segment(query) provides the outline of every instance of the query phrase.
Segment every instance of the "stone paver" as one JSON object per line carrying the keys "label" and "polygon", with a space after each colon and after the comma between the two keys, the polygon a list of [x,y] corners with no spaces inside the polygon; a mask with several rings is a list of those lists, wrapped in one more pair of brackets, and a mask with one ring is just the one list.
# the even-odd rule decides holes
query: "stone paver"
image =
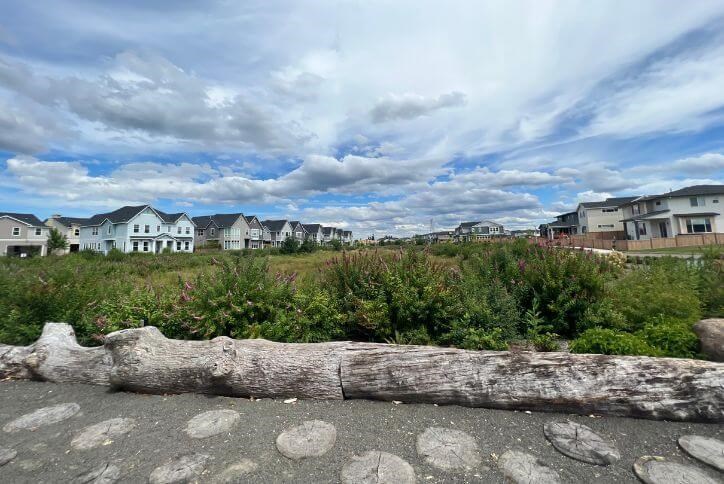
{"label": "stone paver", "polygon": [[713,438],[696,435],[689,435],[680,437],[678,441],[681,448],[689,455],[721,471],[724,471],[724,442],[720,440]]}
{"label": "stone paver", "polygon": [[307,421],[300,425],[287,430],[280,434],[276,440],[276,446],[280,453],[289,458],[295,460],[312,457],[318,457],[324,455],[334,446],[336,439],[336,430],[334,426],[326,422],[318,420]]}
{"label": "stone paver", "polygon": [[112,443],[114,439],[119,437],[133,430],[135,426],[135,420],[126,418],[114,418],[90,426],[86,428],[71,441],[71,447],[77,450],[86,450],[103,445],[108,445]]}
{"label": "stone paver", "polygon": [[513,450],[509,450],[499,457],[498,462],[498,466],[506,477],[516,484],[557,484],[561,483],[560,477],[556,471],[548,466],[533,455],[521,451]]}
{"label": "stone paver", "polygon": [[417,452],[429,464],[444,470],[457,470],[475,468],[481,461],[480,453],[475,439],[467,433],[454,429],[435,427],[430,427],[417,437]]}
{"label": "stone paver", "polygon": [[645,456],[636,460],[633,467],[636,474],[645,484],[720,484],[720,481],[711,477],[705,472],[695,467],[668,461],[664,458],[652,456]]}
{"label": "stone paver", "polygon": [[585,425],[569,421],[549,422],[544,425],[544,434],[554,447],[562,453],[574,459],[597,465],[608,465],[620,459],[620,454],[613,443],[604,438]]}
{"label": "stone paver", "polygon": [[10,422],[3,427],[4,432],[16,432],[22,430],[33,430],[43,426],[57,423],[67,419],[75,415],[80,410],[80,406],[76,403],[65,403],[62,404],[41,408],[33,412],[24,415]]}
{"label": "stone paver", "polygon": [[12,460],[17,456],[17,452],[13,449],[4,448],[0,448],[0,466],[2,466],[8,463]]}
{"label": "stone paver", "polygon": [[[663,456],[667,462],[686,464],[694,472],[717,480],[717,470],[689,456],[676,444],[679,437],[691,435],[722,439],[721,425],[604,417],[596,417],[458,407],[367,401],[327,401],[299,400],[292,406],[273,399],[248,399],[189,394],[177,395],[148,395],[113,391],[99,386],[0,381],[0,429],[35,410],[75,402],[82,411],[50,425],[27,425],[34,430],[0,432],[0,446],[18,453],[16,457],[0,467],[0,483],[54,484],[58,482],[147,482],[152,473],[156,482],[191,481],[215,483],[244,482],[339,482],[343,477],[347,482],[412,481],[435,484],[456,482],[477,483],[535,482],[532,470],[547,472],[543,466],[558,473],[561,483],[639,483],[632,465],[641,455]],[[577,461],[559,452],[545,437],[544,424],[568,420],[582,425],[617,444],[620,458],[603,467]],[[278,452],[275,439],[284,432],[314,420],[326,422],[337,430],[334,445],[321,456],[293,460]],[[467,468],[441,469],[426,459],[435,452],[417,453],[417,442],[430,428],[448,430],[474,445],[474,457]],[[189,422],[200,414],[226,410],[238,413],[241,420],[226,431],[202,438],[191,438],[186,432]],[[70,444],[94,425],[116,419],[131,419],[136,422],[132,430],[80,451]],[[466,460],[449,453],[451,448],[460,454],[458,438],[452,446],[441,434],[429,435],[424,441],[437,440],[448,461],[458,464]],[[192,456],[211,456],[200,461]],[[167,469],[163,476],[156,468]]]}
{"label": "stone paver", "polygon": [[169,484],[184,483],[200,479],[210,455],[195,453],[194,454],[184,455],[177,458],[165,465],[156,468],[149,477],[149,483],[154,484]]}
{"label": "stone paver", "polygon": [[358,456],[353,456],[351,459],[343,468],[340,475],[341,482],[344,484],[411,484],[416,482],[415,473],[412,467],[409,463],[397,456],[389,453],[378,451],[370,451]]}
{"label": "stone paver", "polygon": [[231,410],[215,410],[201,413],[192,418],[188,423],[185,431],[190,437],[199,439],[206,438],[222,433],[231,431],[234,426],[238,424],[240,417],[238,412]]}

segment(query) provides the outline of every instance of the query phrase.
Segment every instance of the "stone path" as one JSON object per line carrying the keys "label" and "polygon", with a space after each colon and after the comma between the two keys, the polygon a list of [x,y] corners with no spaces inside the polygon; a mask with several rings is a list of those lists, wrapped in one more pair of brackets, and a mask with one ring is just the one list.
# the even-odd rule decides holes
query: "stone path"
{"label": "stone path", "polygon": [[720,467],[724,437],[722,425],[665,422],[467,408],[365,401],[295,401],[239,399],[198,395],[155,396],[113,392],[104,387],[30,382],[0,382],[0,483],[78,482],[83,483],[143,482],[159,483],[192,482],[324,482],[369,483],[456,482],[577,483],[638,482],[637,473],[645,482],[664,483],[675,473],[682,483],[723,482]]}

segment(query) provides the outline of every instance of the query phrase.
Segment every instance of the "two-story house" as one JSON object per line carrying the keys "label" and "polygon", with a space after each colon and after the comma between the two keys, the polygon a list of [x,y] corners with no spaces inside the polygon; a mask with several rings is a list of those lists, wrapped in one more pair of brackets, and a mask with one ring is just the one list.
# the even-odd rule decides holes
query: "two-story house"
{"label": "two-story house", "polygon": [[193,252],[194,246],[194,232],[196,227],[190,217],[184,213],[167,214],[148,205],[126,206],[111,212],[94,215],[80,228],[80,250],[93,250],[106,254],[114,248],[127,253],[133,252],[154,253],[159,253],[166,250],[173,252]]}
{"label": "two-story house", "polygon": [[333,227],[322,227],[322,232],[323,236],[322,243],[329,243],[333,240],[335,240],[337,235],[337,229]]}
{"label": "two-story house", "polygon": [[721,214],[721,207],[724,202],[724,185],[698,185],[680,189],[659,195],[638,197],[622,206],[623,212],[622,221],[628,240],[647,240],[653,238],[666,238],[687,234],[695,234],[718,233],[724,232],[724,218]]}
{"label": "two-story house", "polygon": [[272,247],[279,247],[286,238],[292,236],[292,228],[288,220],[265,220],[260,223],[269,231],[270,237],[270,243]]}
{"label": "two-story house", "polygon": [[342,239],[341,239],[344,244],[352,244],[353,240],[353,236],[352,231],[347,230],[343,230],[342,235]]}
{"label": "two-story house", "polygon": [[89,220],[85,218],[66,217],[56,214],[50,217],[44,222],[46,226],[57,230],[66,237],[68,245],[64,252],[65,253],[76,252],[80,250],[80,229],[82,225],[86,223]]}
{"label": "two-story house", "polygon": [[223,250],[237,250],[249,248],[250,236],[250,228],[246,219],[242,213],[236,213],[232,214],[218,214],[206,216],[193,217],[193,220],[196,225],[195,238],[195,245],[198,247],[211,245],[215,245]]}
{"label": "two-story house", "polygon": [[630,202],[637,197],[618,197],[616,198],[609,198],[604,201],[594,202],[585,202],[579,203],[576,211],[578,215],[578,222],[577,233],[597,238],[625,238],[625,234],[621,220],[622,211],[620,207],[624,204]]}
{"label": "two-story house", "polygon": [[47,241],[50,228],[45,225],[35,215],[31,214],[0,212],[0,255],[7,256],[17,256],[24,257],[36,254],[42,256],[47,255]]}
{"label": "two-story house", "polygon": [[249,228],[249,237],[248,244],[246,248],[253,249],[258,249],[263,248],[265,237],[265,231],[263,226],[261,222],[256,216],[253,215],[244,217]]}
{"label": "two-story house", "polygon": [[460,242],[474,241],[479,240],[489,239],[493,237],[505,236],[504,226],[492,221],[476,221],[474,222],[462,222],[455,230],[455,239]]}
{"label": "two-story house", "polygon": [[542,236],[552,239],[564,236],[576,235],[578,232],[578,211],[574,211],[561,214],[557,216],[555,221],[547,224],[542,224],[539,229]]}
{"label": "two-story house", "polygon": [[292,231],[292,235],[294,239],[301,243],[306,240],[308,235],[304,226],[300,221],[290,221],[289,223],[291,227]]}
{"label": "two-story house", "polygon": [[302,224],[307,235],[307,237],[317,244],[322,244],[324,240],[323,227],[319,224]]}

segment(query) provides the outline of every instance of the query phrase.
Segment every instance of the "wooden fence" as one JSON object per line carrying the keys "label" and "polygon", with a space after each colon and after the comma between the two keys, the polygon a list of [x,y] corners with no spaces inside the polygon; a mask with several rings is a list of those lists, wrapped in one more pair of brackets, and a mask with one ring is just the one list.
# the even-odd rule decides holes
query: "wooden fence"
{"label": "wooden fence", "polygon": [[630,251],[669,248],[680,247],[699,247],[709,245],[713,245],[724,244],[724,233],[711,233],[707,234],[679,235],[669,238],[656,238],[645,240],[610,240],[596,239],[580,235],[550,241],[543,238],[538,239],[540,242],[569,247],[580,247],[612,250]]}

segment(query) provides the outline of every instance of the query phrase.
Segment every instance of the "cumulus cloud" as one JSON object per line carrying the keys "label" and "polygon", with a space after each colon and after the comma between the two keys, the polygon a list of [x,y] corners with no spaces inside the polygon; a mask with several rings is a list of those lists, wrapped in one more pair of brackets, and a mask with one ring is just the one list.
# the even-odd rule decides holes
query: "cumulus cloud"
{"label": "cumulus cloud", "polygon": [[370,110],[370,116],[374,123],[380,123],[388,121],[411,119],[427,115],[435,111],[446,108],[462,106],[466,101],[466,95],[460,92],[450,92],[452,93],[443,94],[435,98],[426,98],[422,96],[412,94],[398,95],[390,95],[383,99],[379,100],[375,106]]}
{"label": "cumulus cloud", "polygon": [[689,173],[702,173],[709,174],[724,170],[724,154],[718,153],[707,153],[693,157],[689,157],[677,160],[670,166],[674,170]]}

